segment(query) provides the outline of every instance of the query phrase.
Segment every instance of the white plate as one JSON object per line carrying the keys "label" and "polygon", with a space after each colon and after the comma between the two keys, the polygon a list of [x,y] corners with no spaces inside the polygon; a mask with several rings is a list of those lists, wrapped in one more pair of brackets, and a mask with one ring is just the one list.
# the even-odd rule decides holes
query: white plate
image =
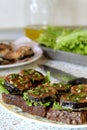
{"label": "white plate", "polygon": [[44,118],[37,116],[35,116],[24,112],[23,113],[21,109],[15,106],[6,104],[0,99],[0,106],[2,107],[9,112],[16,115],[16,116],[21,118],[22,119],[26,119],[28,121],[42,124],[43,125],[48,127],[49,128],[50,127],[51,129],[51,127],[56,129],[59,128],[68,128],[72,129],[73,128],[78,128],[76,129],[80,128],[84,129],[82,128],[87,128],[87,124],[77,125],[70,125],[57,122],[52,121],[45,118]]}
{"label": "white plate", "polygon": [[31,58],[26,58],[23,60],[19,60],[18,62],[11,64],[4,65],[0,65],[0,69],[7,68],[16,67],[25,65],[33,62],[41,57],[43,52],[42,50],[38,45],[38,44],[33,41],[32,41],[29,39],[25,37],[21,37],[23,38],[20,38],[14,42],[16,45],[16,47],[19,46],[20,43],[20,46],[25,45],[23,44],[27,45],[27,44],[31,46],[34,53],[34,56],[30,57]]}

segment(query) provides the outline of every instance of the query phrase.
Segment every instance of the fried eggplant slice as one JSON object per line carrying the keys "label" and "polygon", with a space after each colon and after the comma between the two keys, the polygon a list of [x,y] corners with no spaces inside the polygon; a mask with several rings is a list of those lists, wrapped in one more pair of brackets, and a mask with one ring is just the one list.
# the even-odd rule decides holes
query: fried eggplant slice
{"label": "fried eggplant slice", "polygon": [[86,93],[87,95],[87,84],[78,84],[80,85],[75,85],[71,87],[71,93],[77,94],[80,93]]}
{"label": "fried eggplant slice", "polygon": [[61,96],[61,94],[68,93],[70,91],[71,85],[67,83],[63,83],[61,82],[59,83],[53,83],[53,85],[57,90],[59,95],[60,94]]}
{"label": "fried eggplant slice", "polygon": [[52,100],[56,99],[57,91],[55,88],[49,85],[45,84],[41,85],[39,85],[39,86],[33,89],[28,91],[28,96],[31,101],[39,102],[40,101],[43,103],[50,101],[54,101]]}
{"label": "fried eggplant slice", "polygon": [[62,95],[60,99],[60,104],[63,108],[75,110],[82,110],[87,109],[87,94],[86,93],[82,93],[78,94],[68,93],[69,94]]}
{"label": "fried eggplant slice", "polygon": [[27,77],[29,78],[34,86],[36,86],[42,83],[44,79],[44,75],[40,72],[36,70],[32,69],[24,69],[26,70],[22,70],[20,73],[22,76]]}
{"label": "fried eggplant slice", "polygon": [[4,85],[7,90],[11,93],[20,94],[24,92],[26,90],[31,88],[32,86],[32,84],[30,80],[26,77],[24,77],[16,73],[12,73],[14,74],[10,74],[5,77],[5,80]]}

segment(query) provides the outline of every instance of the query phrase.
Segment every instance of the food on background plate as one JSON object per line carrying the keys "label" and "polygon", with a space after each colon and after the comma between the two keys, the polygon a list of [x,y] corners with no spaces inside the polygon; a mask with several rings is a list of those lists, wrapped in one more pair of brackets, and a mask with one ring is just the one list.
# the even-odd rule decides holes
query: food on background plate
{"label": "food on background plate", "polygon": [[31,46],[29,45],[27,44],[29,43],[25,44],[25,43],[21,45],[21,42],[20,45],[18,45],[12,42],[8,42],[8,43],[3,42],[1,43],[0,44],[0,65],[3,65],[16,63],[27,58],[34,56],[34,52]]}
{"label": "food on background plate", "polygon": [[48,27],[44,32],[40,34],[39,38],[36,40],[40,43],[39,44],[48,48],[54,49],[55,51],[59,50],[63,51],[70,52],[78,54],[87,55],[87,30],[82,28],[72,28],[56,27]]}
{"label": "food on background plate", "polygon": [[4,56],[9,52],[13,50],[12,46],[11,46],[9,42],[9,45],[5,43],[0,43],[0,57],[3,57]]}
{"label": "food on background plate", "polygon": [[[7,104],[14,105],[22,109],[23,112],[25,112],[42,117],[59,122],[61,122],[67,124],[74,124],[72,125],[79,124],[83,124],[87,122],[87,93],[84,89],[84,87],[86,91],[87,87],[87,84],[83,83],[76,84],[72,85],[72,81],[70,85],[70,83],[61,82],[55,83],[51,82],[50,78],[50,74],[48,71],[46,75],[34,69],[24,69],[26,70],[22,70],[18,73],[14,73],[4,76],[6,77],[0,78],[0,91],[2,94],[2,98],[3,102]],[[77,90],[78,88],[78,92]]]}
{"label": "food on background plate", "polygon": [[21,47],[15,51],[12,51],[7,53],[4,58],[7,60],[11,61],[15,61],[23,59],[27,57],[30,57],[34,55],[34,53],[32,49],[30,48],[32,47],[24,46],[22,47]]}

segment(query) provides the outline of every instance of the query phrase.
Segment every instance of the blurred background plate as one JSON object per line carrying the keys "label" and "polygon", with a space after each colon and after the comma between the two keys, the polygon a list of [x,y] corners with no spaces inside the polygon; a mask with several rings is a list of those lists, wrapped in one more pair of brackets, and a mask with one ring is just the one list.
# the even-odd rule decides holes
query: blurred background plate
{"label": "blurred background plate", "polygon": [[5,69],[13,67],[17,67],[26,65],[31,63],[37,60],[41,57],[43,52],[42,51],[37,45],[37,51],[34,47],[35,51],[34,49],[34,56],[33,56],[29,58],[25,58],[24,60],[20,60],[16,63],[4,65],[0,65],[0,69]]}

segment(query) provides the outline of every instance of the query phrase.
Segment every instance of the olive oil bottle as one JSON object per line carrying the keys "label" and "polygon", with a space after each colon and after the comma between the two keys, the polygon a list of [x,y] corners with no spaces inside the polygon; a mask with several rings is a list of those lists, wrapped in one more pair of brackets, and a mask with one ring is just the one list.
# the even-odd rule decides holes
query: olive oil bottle
{"label": "olive oil bottle", "polygon": [[24,28],[25,36],[26,36],[35,41],[36,41],[40,34],[43,33],[46,27],[47,26],[35,25],[29,25]]}
{"label": "olive oil bottle", "polygon": [[26,0],[25,3],[26,1],[25,6],[25,15],[26,25],[24,29],[25,33],[25,37],[26,36],[32,39],[32,40],[36,40],[39,36],[44,30],[48,25],[50,26],[55,24],[55,7],[57,4],[56,5],[57,0],[51,0],[53,1],[49,0]]}

